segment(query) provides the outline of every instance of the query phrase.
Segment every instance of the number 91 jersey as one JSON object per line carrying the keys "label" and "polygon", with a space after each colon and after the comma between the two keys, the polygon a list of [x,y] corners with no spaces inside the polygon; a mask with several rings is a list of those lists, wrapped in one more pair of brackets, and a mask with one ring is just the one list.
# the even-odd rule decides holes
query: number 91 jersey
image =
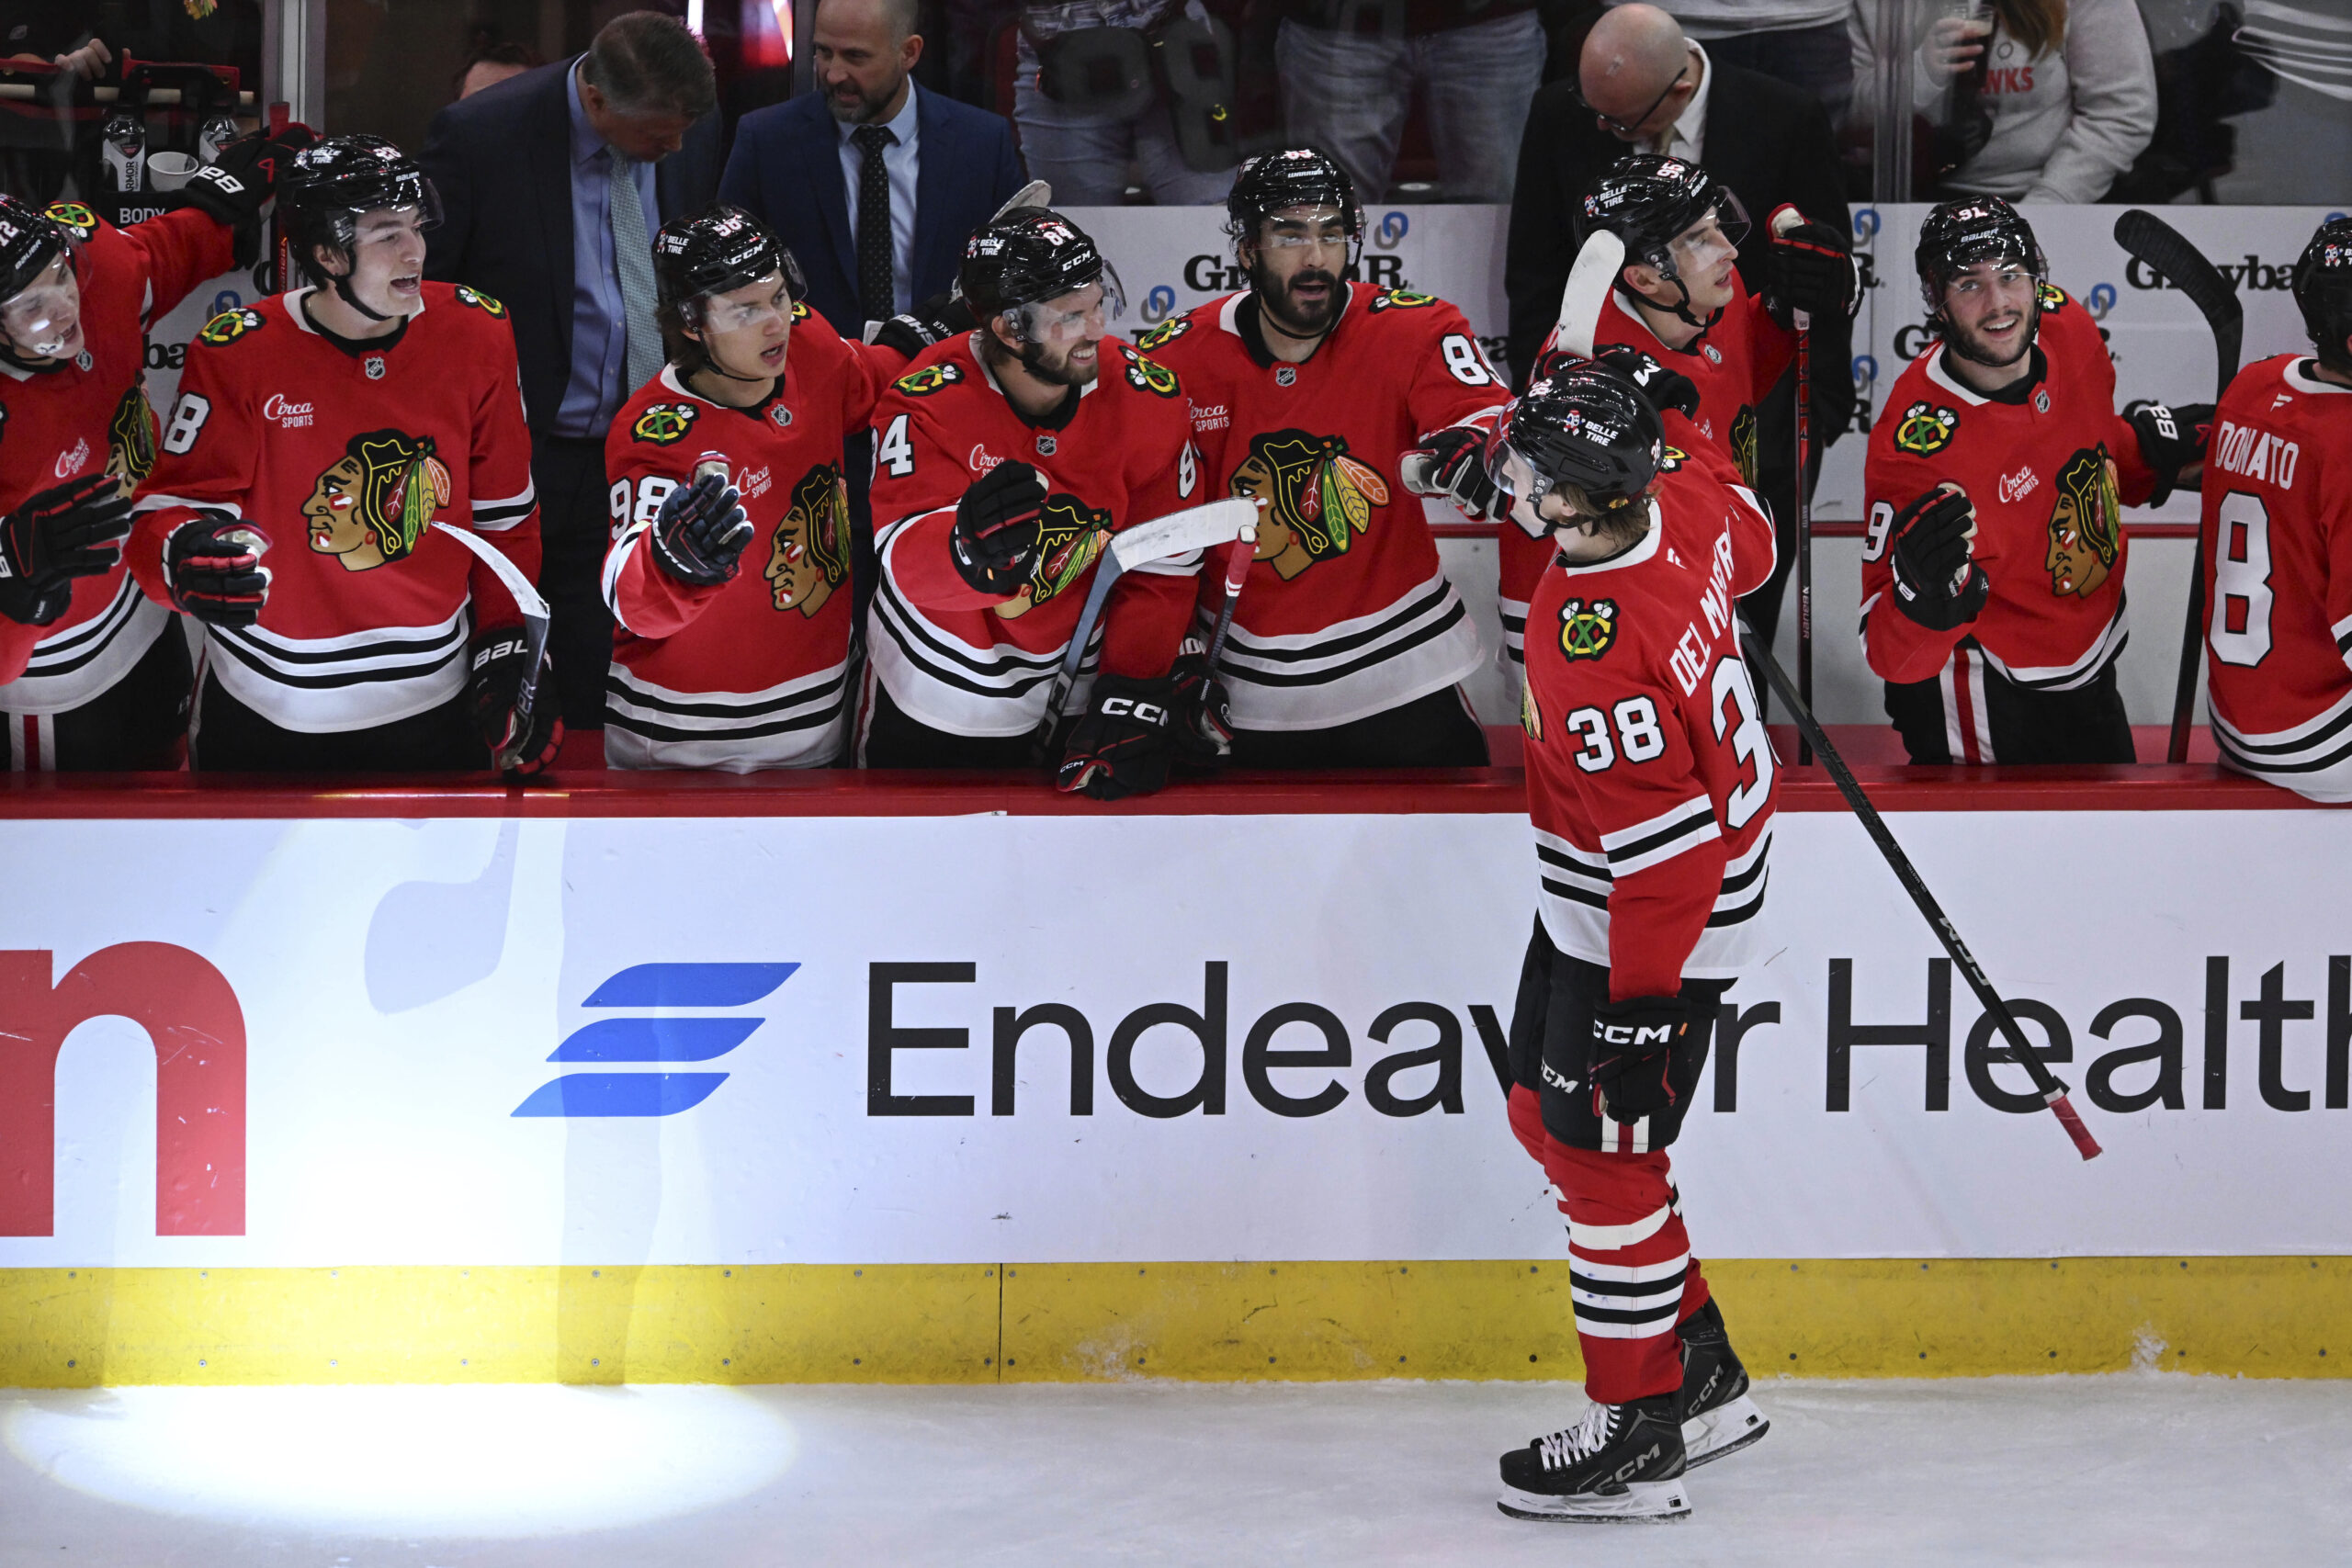
{"label": "number 91 jersey", "polygon": [[1683,978],[1735,978],[1747,960],[1764,900],[1776,764],[1733,621],[1736,599],[1770,577],[1775,551],[1770,525],[1726,461],[1697,449],[1693,426],[1668,413],[1668,434],[1692,444],[1665,449],[1651,531],[1627,553],[1601,563],[1570,566],[1555,555],[1535,589],[1528,615],[1522,716],[1530,805],[1541,880],[1540,914],[1552,942],[1564,953],[1610,967],[1614,998],[1674,994]]}

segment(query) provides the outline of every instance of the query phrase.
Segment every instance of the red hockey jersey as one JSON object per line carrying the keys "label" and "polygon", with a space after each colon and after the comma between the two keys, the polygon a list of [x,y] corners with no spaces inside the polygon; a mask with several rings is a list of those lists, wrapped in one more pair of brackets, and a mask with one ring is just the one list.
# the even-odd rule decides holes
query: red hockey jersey
{"label": "red hockey jersey", "polygon": [[[1457,308],[1430,296],[1352,283],[1333,330],[1304,365],[1277,362],[1240,329],[1247,292],[1216,299],[1146,333],[1141,345],[1177,372],[1192,399],[1196,436],[1219,492],[1264,499],[1256,555],[1238,600],[1221,669],[1237,728],[1264,730],[1321,729],[1379,713],[1463,680],[1480,661],[1478,634],[1458,592],[1444,576],[1420,503],[1397,477],[1397,457],[1427,433],[1476,419],[1500,406],[1508,395]],[[1205,585],[1216,607],[1222,604],[1222,580]]]}
{"label": "red hockey jersey", "polygon": [[[1690,380],[1699,392],[1699,407],[1693,421],[1695,434],[1735,466],[1742,482],[1753,491],[1758,470],[1757,445],[1759,406],[1793,358],[1795,335],[1772,319],[1760,297],[1749,295],[1736,272],[1731,282],[1735,296],[1714,325],[1682,349],[1668,348],[1616,289],[1609,291],[1594,326],[1592,339],[1596,352],[1617,346],[1634,347]],[[1500,610],[1507,651],[1518,660],[1527,599],[1551,556],[1550,547],[1508,526],[1500,534],[1498,576]],[[1538,358],[1540,367],[1551,355],[1564,353],[1561,329],[1555,328]]]}
{"label": "red hockey jersey", "polygon": [[[1012,406],[965,334],[933,346],[885,391],[875,412],[876,462],[872,502],[880,567],[868,637],[869,672],[905,713],[935,729],[966,736],[1013,736],[1031,732],[1043,717],[1047,693],[1082,609],[1095,561],[1114,534],[1206,500],[1183,389],[1176,375],[1114,336],[1102,339],[1100,376],[1083,389],[1066,424],[1031,425]],[[1001,462],[1015,459],[1034,465],[1048,488],[1039,561],[1029,582],[1009,599],[974,592],[955,570],[949,547],[956,504],[972,481]],[[1143,679],[1163,675],[1172,662],[1194,599],[1198,552],[1131,570],[1114,589],[1099,625],[1100,669]]]}
{"label": "red hockey jersey", "polygon": [[[143,381],[146,326],[200,284],[232,269],[232,231],[193,209],[169,213],[119,231],[79,203],[60,202],[47,211],[77,236],[84,354],[58,369],[36,373],[0,361],[0,513],[13,512],[32,494],[100,469],[121,477],[126,492],[145,477],[154,462],[156,432]],[[77,581],[67,614],[44,628],[0,620],[0,713],[51,715],[81,706],[109,688],[145,653],[171,619],[165,610],[147,600],[119,563],[112,571]]]}
{"label": "red hockey jersey", "polygon": [[2202,530],[2212,730],[2227,764],[2319,800],[2352,801],[2352,389],[2321,380],[2313,360],[2290,355],[2265,360],[2240,372],[2218,407],[2204,469]]}
{"label": "red hockey jersey", "polygon": [[[625,403],[607,434],[606,460],[615,541],[605,563],[604,593],[617,620],[606,698],[605,757],[613,767],[698,767],[741,773],[763,768],[831,765],[842,752],[854,615],[850,523],[842,466],[844,432],[865,428],[883,383],[862,346],[846,344],[822,318],[796,306],[786,373],[775,396],[752,408],[729,408],[696,396],[670,367]],[[655,562],[649,534],[665,499],[707,458],[724,462],[755,532],[732,581],[705,587],[679,582]]]}
{"label": "red hockey jersey", "polygon": [[[376,340],[349,354],[317,331],[300,307],[308,288],[215,317],[193,343],[156,467],[138,493],[130,565],[151,597],[166,604],[163,541],[198,507],[220,508],[255,525],[273,544],[264,560],[274,579],[257,626],[205,628],[208,664],[232,695],[283,729],[325,733],[381,726],[444,704],[462,692],[469,631],[520,619],[497,576],[435,523],[484,533],[531,579],[540,564],[537,511],[512,332],[502,303],[464,287],[425,282],[422,307],[394,339]],[[481,601],[469,627],[469,599]]]}
{"label": "red hockey jersey", "polygon": [[[1531,606],[1521,715],[1544,927],[1560,951],[1611,968],[1613,998],[1674,994],[1683,977],[1734,977],[1749,957],[1768,874],[1776,761],[1740,648],[1734,601],[1768,579],[1775,558],[1772,528],[1750,494],[1702,455],[1668,449],[1647,536],[1623,557],[1579,567],[1555,558],[1536,586]],[[1669,440],[1687,435],[1690,426],[1669,414]]]}
{"label": "red hockey jersey", "polygon": [[[2000,675],[2029,688],[2068,691],[2091,682],[2118,656],[2125,641],[2123,505],[2143,502],[2154,487],[2132,428],[2114,409],[2116,377],[2096,322],[2060,289],[2045,285],[2036,348],[2037,375],[1995,400],[1974,392],[1945,367],[1941,344],[1931,344],[1901,374],[1871,434],[1865,466],[1867,521],[1862,556],[1861,634],[1868,663],[1883,680],[1898,682],[1965,679],[1962,662],[1975,649]],[[1962,486],[1975,509],[1974,558],[1991,579],[1990,597],[1974,621],[1941,633],[1918,626],[1897,608],[1887,549],[1894,513],[1946,479]]]}

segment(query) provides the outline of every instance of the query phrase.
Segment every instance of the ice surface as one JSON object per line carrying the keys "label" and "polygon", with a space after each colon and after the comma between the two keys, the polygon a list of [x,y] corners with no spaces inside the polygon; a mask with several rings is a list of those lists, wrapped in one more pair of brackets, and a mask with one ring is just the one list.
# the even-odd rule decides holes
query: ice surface
{"label": "ice surface", "polygon": [[[2277,1564],[2352,1563],[2352,1384],[2137,1374],[1973,1381],[1769,1382],[1755,1391],[1774,1427],[1763,1442],[1694,1474],[1690,1520],[1664,1525],[1574,1526],[1512,1522],[1494,1510],[1495,1456],[1581,1408],[1572,1386],[1424,1383],[850,1388],[145,1390],[0,1396],[0,1565],[101,1563],[179,1568],[578,1568],[852,1563],[1591,1564],[1602,1568],[1713,1565]],[[372,1480],[272,1502],[268,1486],[221,1481],[234,1458],[205,1454],[206,1485],[134,1473],[181,1452],[125,1427],[213,1420],[258,1467],[286,1462],[270,1445],[298,1439],[345,1452]],[[640,1518],[633,1524],[498,1540],[450,1531],[498,1483],[513,1489],[519,1523]],[[386,1446],[375,1435],[440,1416],[480,1474],[452,1487],[447,1457],[411,1435]],[[745,1491],[747,1440],[766,1445],[766,1480]],[[407,1530],[381,1539],[383,1495]]]}

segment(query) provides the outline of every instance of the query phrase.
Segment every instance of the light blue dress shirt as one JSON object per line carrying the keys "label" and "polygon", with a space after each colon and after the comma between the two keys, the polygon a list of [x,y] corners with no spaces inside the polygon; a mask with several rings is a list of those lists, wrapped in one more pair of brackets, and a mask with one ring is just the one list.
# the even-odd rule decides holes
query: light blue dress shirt
{"label": "light blue dress shirt", "polygon": [[[571,190],[573,239],[573,320],[570,374],[553,426],[557,434],[602,440],[616,412],[635,389],[628,383],[624,304],[616,272],[610,212],[612,184],[610,152],[588,120],[580,94],[577,63],[567,78],[570,121]],[[653,165],[644,164],[636,172],[647,235],[652,236],[660,227]]]}
{"label": "light blue dress shirt", "polygon": [[[890,201],[894,311],[904,312],[912,308],[911,255],[915,227],[919,161],[918,88],[910,78],[906,100],[897,117],[883,123],[898,139],[882,155],[890,188]],[[851,138],[857,126],[837,122],[841,164],[845,185],[852,251],[855,250],[864,152]]]}

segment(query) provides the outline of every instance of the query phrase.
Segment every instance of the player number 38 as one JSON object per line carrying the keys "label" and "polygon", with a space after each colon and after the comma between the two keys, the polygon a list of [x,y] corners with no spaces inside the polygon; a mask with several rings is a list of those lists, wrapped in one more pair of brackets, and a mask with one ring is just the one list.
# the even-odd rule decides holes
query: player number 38
{"label": "player number 38", "polygon": [[[1734,790],[1725,802],[1725,830],[1736,832],[1746,826],[1770,797],[1776,761],[1746,665],[1736,657],[1727,655],[1718,662],[1710,680],[1710,713],[1715,740],[1729,743],[1735,756],[1749,773],[1749,780]],[[1571,709],[1565,721],[1582,744],[1573,759],[1577,768],[1589,773],[1607,771],[1622,760],[1634,765],[1651,761],[1666,753],[1667,742],[1652,698],[1639,695],[1619,701],[1606,713],[1597,705]]]}

